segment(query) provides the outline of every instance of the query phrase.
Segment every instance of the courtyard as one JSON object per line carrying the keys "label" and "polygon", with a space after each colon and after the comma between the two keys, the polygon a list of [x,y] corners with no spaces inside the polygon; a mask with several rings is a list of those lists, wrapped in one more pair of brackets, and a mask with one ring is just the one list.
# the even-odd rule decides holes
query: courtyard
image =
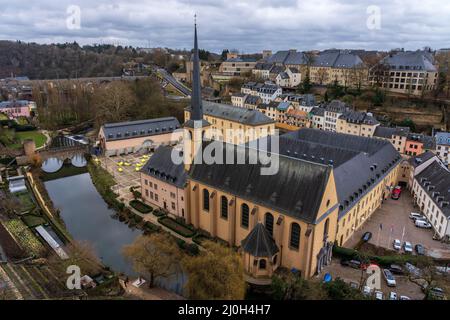
{"label": "courtyard", "polygon": [[414,246],[421,243],[426,249],[426,254],[435,258],[450,259],[450,244],[446,244],[432,239],[434,234],[433,229],[425,229],[416,227],[409,215],[412,212],[421,213],[419,208],[413,206],[413,200],[408,190],[404,190],[399,200],[395,200],[388,198],[356,232],[353,235],[344,245],[345,247],[354,248],[360,240],[362,236],[365,232],[372,232],[372,237],[369,241],[371,244],[393,250],[393,240],[398,239],[402,242],[409,241]]}
{"label": "courtyard", "polygon": [[112,188],[114,192],[118,194],[120,199],[121,198],[128,201],[134,199],[129,189],[132,187],[140,187],[141,184],[139,168],[142,168],[151,156],[151,154],[144,155],[136,154],[128,154],[119,156],[109,157],[103,156],[98,158],[102,167],[112,175],[117,184]]}

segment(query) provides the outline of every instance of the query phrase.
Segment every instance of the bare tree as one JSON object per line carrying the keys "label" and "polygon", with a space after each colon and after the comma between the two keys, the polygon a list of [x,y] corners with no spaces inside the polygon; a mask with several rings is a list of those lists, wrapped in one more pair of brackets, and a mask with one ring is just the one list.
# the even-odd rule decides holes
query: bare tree
{"label": "bare tree", "polygon": [[180,258],[181,253],[173,237],[167,234],[159,233],[154,233],[149,236],[140,236],[130,245],[125,246],[123,250],[124,255],[133,263],[133,267],[136,272],[149,279],[149,287],[153,287],[156,278],[160,277],[167,278],[176,273]]}

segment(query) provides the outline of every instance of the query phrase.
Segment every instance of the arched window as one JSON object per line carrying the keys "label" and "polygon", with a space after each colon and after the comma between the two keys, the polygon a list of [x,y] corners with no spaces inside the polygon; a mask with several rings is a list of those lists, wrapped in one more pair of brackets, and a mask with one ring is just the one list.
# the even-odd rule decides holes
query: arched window
{"label": "arched window", "polygon": [[266,269],[266,261],[265,259],[261,259],[260,261],[259,259],[259,269]]}
{"label": "arched window", "polygon": [[325,242],[327,238],[328,238],[329,226],[329,218],[327,218],[325,222],[324,229],[323,238]]}
{"label": "arched window", "polygon": [[244,204],[241,205],[241,226],[245,228],[248,228],[249,226],[249,209],[248,205],[244,203]]}
{"label": "arched window", "polygon": [[228,217],[228,201],[226,197],[225,196],[221,196],[221,217],[225,219],[229,218]]}
{"label": "arched window", "polygon": [[203,208],[205,211],[209,211],[209,191],[206,189],[204,189],[203,192]]}
{"label": "arched window", "polygon": [[290,247],[296,249],[300,248],[299,247],[300,241],[300,232],[301,230],[299,224],[295,223],[292,223],[291,226],[290,243]]}
{"label": "arched window", "polygon": [[273,233],[274,219],[273,215],[270,213],[268,211],[265,215],[265,226],[267,230],[273,238]]}

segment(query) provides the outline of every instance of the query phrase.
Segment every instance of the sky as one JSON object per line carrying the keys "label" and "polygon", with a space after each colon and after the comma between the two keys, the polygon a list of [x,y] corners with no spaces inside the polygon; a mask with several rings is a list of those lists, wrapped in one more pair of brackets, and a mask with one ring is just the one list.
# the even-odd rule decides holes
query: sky
{"label": "sky", "polygon": [[333,48],[384,50],[399,48],[414,50],[428,46],[435,49],[450,47],[450,0],[267,0],[52,0],[0,0],[0,39],[42,43],[77,42],[81,44],[104,44],[129,45],[141,47],[165,47],[177,49],[190,49],[193,45],[193,31],[194,15],[197,15],[200,48],[219,53],[225,48],[238,50],[242,53],[255,53],[267,49],[275,51],[286,49],[311,50]]}

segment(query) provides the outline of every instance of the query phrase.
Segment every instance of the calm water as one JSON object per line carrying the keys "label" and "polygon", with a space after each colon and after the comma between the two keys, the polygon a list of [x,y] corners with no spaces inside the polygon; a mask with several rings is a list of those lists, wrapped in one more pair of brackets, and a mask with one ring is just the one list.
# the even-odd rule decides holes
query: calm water
{"label": "calm water", "polygon": [[[137,229],[132,229],[118,220],[111,218],[115,214],[114,210],[110,209],[97,191],[91,180],[89,173],[73,176],[45,182],[46,188],[56,208],[60,209],[62,218],[64,221],[67,229],[74,239],[86,241],[90,243],[104,264],[110,267],[117,272],[122,272],[131,276],[136,276],[131,264],[126,260],[122,254],[122,249],[124,245],[131,244],[142,232]],[[183,284],[186,278],[182,275],[176,275],[167,281],[157,281],[161,286],[181,294]]]}

